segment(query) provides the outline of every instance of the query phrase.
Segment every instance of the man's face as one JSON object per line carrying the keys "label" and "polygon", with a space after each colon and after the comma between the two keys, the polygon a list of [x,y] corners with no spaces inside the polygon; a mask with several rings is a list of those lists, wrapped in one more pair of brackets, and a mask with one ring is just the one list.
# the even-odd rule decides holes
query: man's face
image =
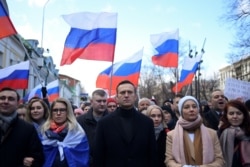
{"label": "man's face", "polygon": [[211,107],[215,110],[219,111],[223,111],[226,104],[225,96],[224,95],[222,91],[216,91],[212,93],[211,98]]}
{"label": "man's face", "polygon": [[128,109],[133,108],[135,103],[137,99],[137,94],[136,96],[135,91],[133,85],[132,85],[128,83],[124,84],[123,84],[118,87],[118,91],[116,97],[116,99],[120,107],[123,108]]}
{"label": "man's face", "polygon": [[178,109],[178,105],[179,101],[181,98],[179,97],[175,97],[173,100],[173,107],[174,111],[179,113]]}
{"label": "man's face", "polygon": [[93,109],[94,112],[99,115],[100,114],[101,114],[105,112],[107,108],[107,96],[101,96],[97,94],[94,94],[91,101],[91,105]]}
{"label": "man's face", "polygon": [[16,111],[18,104],[17,96],[16,92],[8,90],[7,90],[0,92],[0,113],[4,115],[8,115]]}
{"label": "man's face", "polygon": [[145,110],[149,107],[147,106],[150,106],[150,101],[146,100],[144,100],[140,102],[138,106],[139,111]]}

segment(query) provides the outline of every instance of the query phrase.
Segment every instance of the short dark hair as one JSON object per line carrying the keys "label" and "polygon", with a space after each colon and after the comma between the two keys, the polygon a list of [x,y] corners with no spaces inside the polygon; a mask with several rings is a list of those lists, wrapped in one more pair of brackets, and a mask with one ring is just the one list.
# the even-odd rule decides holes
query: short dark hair
{"label": "short dark hair", "polygon": [[137,90],[135,86],[131,81],[127,80],[124,80],[122,81],[117,85],[116,90],[117,95],[118,93],[118,87],[121,85],[126,84],[130,84],[134,87],[134,91],[136,95]]}
{"label": "short dark hair", "polygon": [[17,101],[21,100],[20,99],[20,96],[16,90],[9,87],[5,87],[1,89],[0,92],[7,91],[12,91],[16,93],[17,97]]}
{"label": "short dark hair", "polygon": [[102,97],[107,95],[107,93],[102,89],[96,89],[94,92],[93,90],[92,97],[95,95],[98,95]]}

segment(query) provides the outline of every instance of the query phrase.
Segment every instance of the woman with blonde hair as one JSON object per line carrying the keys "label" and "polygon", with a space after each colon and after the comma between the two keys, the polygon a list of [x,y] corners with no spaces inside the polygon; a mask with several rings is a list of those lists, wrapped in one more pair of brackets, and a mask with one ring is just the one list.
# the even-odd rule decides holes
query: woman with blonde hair
{"label": "woman with blonde hair", "polygon": [[84,131],[81,127],[77,122],[75,117],[73,111],[71,104],[67,99],[63,98],[59,98],[52,102],[49,117],[42,127],[42,143],[44,147],[45,160],[44,167],[48,167],[49,166],[53,167],[57,166],[68,167],[77,167],[79,166],[84,167],[88,167],[89,151],[89,147],[86,135]]}
{"label": "woman with blonde hair", "polygon": [[28,104],[28,108],[25,120],[28,122],[32,123],[36,129],[40,139],[41,139],[41,127],[45,122],[47,119],[49,115],[49,109],[47,105],[44,101],[44,100],[39,98],[35,98],[31,100],[30,100]]}
{"label": "woman with blonde hair", "polygon": [[166,154],[166,158],[165,162],[166,166],[171,167],[193,167],[197,166],[204,167],[222,167],[224,164],[224,160],[223,158],[219,140],[217,134],[217,132],[211,129],[204,126],[199,112],[199,103],[194,97],[190,96],[186,96],[181,98],[178,104],[178,108],[180,112],[180,117],[176,124],[174,130],[170,131],[167,136]]}
{"label": "woman with blonde hair", "polygon": [[153,120],[154,126],[155,135],[157,146],[157,150],[158,164],[154,165],[157,167],[165,167],[164,160],[165,160],[166,142],[166,136],[168,129],[165,123],[164,118],[164,114],[162,108],[156,105],[151,105],[147,108],[145,116],[146,115]]}

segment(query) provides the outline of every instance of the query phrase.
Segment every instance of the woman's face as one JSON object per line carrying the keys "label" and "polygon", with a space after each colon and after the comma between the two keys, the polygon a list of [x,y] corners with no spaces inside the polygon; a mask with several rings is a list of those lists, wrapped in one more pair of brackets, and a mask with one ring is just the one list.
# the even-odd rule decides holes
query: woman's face
{"label": "woman's face", "polygon": [[67,108],[65,104],[64,103],[60,103],[59,102],[55,103],[55,104],[52,109],[52,118],[56,124],[61,125],[65,123],[67,119]]}
{"label": "woman's face", "polygon": [[234,107],[230,106],[228,108],[227,114],[227,118],[229,122],[232,126],[240,126],[242,123],[244,118],[244,114],[238,109]]}
{"label": "woman's face", "polygon": [[198,116],[199,110],[198,112],[198,107],[194,101],[192,100],[188,100],[184,102],[182,110],[182,115],[183,119],[184,119],[190,122],[196,120]]}
{"label": "woman's face", "polygon": [[161,111],[159,109],[155,108],[153,109],[152,109],[150,113],[150,117],[153,121],[154,123],[154,127],[155,127],[159,126],[162,122],[163,118],[162,117]]}
{"label": "woman's face", "polygon": [[38,101],[35,102],[33,102],[30,108],[30,111],[31,117],[35,122],[39,122],[39,121],[43,120],[44,116],[44,111],[45,113],[43,105]]}

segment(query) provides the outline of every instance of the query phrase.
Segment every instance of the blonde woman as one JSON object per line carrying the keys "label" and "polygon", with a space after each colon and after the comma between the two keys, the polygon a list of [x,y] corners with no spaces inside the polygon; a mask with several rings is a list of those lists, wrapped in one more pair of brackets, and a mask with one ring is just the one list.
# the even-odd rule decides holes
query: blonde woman
{"label": "blonde woman", "polygon": [[221,149],[220,144],[216,131],[208,128],[203,125],[201,117],[199,113],[199,103],[194,97],[190,96],[186,96],[181,98],[178,104],[178,108],[180,112],[180,117],[176,124],[174,130],[170,131],[167,136],[166,154],[166,158],[165,162],[166,166],[171,167],[221,167],[224,165],[224,161]]}
{"label": "blonde woman", "polygon": [[168,130],[166,125],[164,121],[164,115],[163,111],[160,106],[155,105],[151,105],[147,108],[146,113],[146,115],[153,120],[154,126],[155,136],[157,144],[157,150],[158,164],[155,166],[164,167],[165,167],[164,161],[165,159],[166,141],[166,135]]}
{"label": "blonde woman", "polygon": [[25,120],[28,122],[32,123],[36,129],[40,139],[41,139],[41,127],[45,122],[47,119],[49,115],[49,109],[47,105],[43,100],[44,99],[37,98],[33,98],[35,99],[30,100],[28,104],[28,108]]}
{"label": "blonde woman", "polygon": [[67,99],[61,98],[57,98],[51,105],[51,109],[49,117],[42,127],[42,143],[44,148],[45,160],[44,167],[49,167],[47,166],[53,167],[57,166],[68,167],[77,167],[79,166],[84,167],[88,167],[89,151],[89,147],[88,143],[87,138],[84,131],[81,127],[77,122],[75,117],[73,111],[71,104]]}

